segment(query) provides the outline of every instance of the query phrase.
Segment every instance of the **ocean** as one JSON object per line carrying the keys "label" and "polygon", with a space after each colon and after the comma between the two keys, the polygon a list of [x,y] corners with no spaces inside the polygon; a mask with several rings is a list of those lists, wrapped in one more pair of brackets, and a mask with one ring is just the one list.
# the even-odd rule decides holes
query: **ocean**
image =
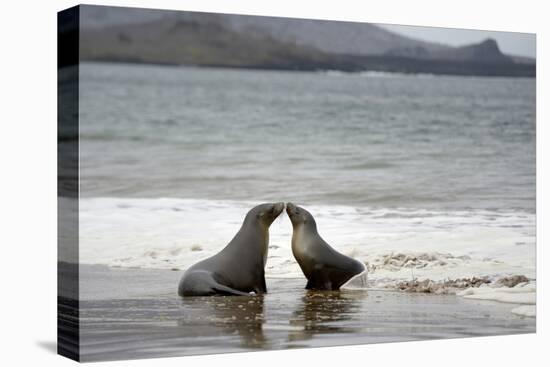
{"label": "ocean", "polygon": [[[317,220],[319,232],[333,247],[368,264],[372,285],[382,285],[410,278],[450,279],[475,276],[497,277],[520,274],[535,279],[535,136],[535,79],[466,77],[364,73],[271,71],[98,63],[83,63],[80,68],[80,263],[124,267],[183,270],[197,261],[218,252],[237,231],[248,209],[262,202],[291,201],[308,209]],[[267,277],[301,277],[301,272],[290,251],[291,223],[284,213],[271,225],[269,255],[266,270]]]}

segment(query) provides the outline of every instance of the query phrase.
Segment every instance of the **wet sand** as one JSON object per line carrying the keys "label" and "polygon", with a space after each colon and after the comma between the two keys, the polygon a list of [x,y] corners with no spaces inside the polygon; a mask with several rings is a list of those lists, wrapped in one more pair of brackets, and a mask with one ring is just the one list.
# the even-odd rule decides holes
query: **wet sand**
{"label": "wet sand", "polygon": [[97,361],[267,350],[450,338],[528,333],[535,332],[535,319],[516,316],[509,311],[518,305],[465,299],[452,295],[437,295],[375,290],[349,290],[338,292],[317,292],[305,291],[305,279],[267,279],[269,294],[262,296],[240,297],[197,297],[181,299],[175,292],[182,271],[125,269],[80,265],[80,273],[80,323],[81,361]]}

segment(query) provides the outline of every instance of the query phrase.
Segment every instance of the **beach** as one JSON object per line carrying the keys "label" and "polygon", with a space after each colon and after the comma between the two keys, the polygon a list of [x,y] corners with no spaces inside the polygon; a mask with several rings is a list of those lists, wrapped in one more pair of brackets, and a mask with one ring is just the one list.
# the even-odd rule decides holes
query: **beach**
{"label": "beach", "polygon": [[[80,265],[79,289],[81,360],[86,361],[312,347],[526,333],[535,332],[536,316],[535,79],[390,74],[270,71],[85,62],[79,66],[79,159],[79,199],[60,197],[59,210],[78,221],[79,249],[75,256],[74,239],[60,235],[60,262],[72,262],[77,255]],[[270,225],[266,273],[268,295],[252,297],[179,298],[175,292],[182,273],[196,262],[218,253],[238,231],[247,212],[259,203],[291,201],[311,212],[315,219],[320,236],[338,251],[365,264],[369,279],[365,289],[319,293],[304,291],[305,279],[291,251],[292,226],[285,212]],[[69,331],[74,317],[71,300],[60,299]]]}
{"label": "beach", "polygon": [[536,332],[535,318],[518,316],[509,311],[518,305],[491,301],[468,299],[454,295],[441,295],[378,290],[343,290],[339,292],[313,292],[304,289],[305,280],[298,278],[285,279],[267,278],[268,294],[261,296],[239,297],[199,297],[181,298],[176,295],[177,284],[181,275],[181,271],[114,268],[80,265],[80,323],[81,361],[115,360],[235,352],[375,343],[529,333]]}

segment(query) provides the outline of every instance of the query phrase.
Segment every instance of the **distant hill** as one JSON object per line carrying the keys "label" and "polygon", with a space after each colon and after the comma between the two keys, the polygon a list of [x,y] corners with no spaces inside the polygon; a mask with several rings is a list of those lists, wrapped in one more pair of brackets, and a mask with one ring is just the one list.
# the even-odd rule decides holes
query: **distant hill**
{"label": "distant hill", "polygon": [[497,42],[493,39],[487,39],[479,43],[461,47],[451,48],[444,50],[438,50],[432,53],[432,58],[445,60],[466,61],[477,60],[475,61],[490,63],[512,63],[514,62],[512,58],[502,53],[499,48]]}
{"label": "distant hill", "polygon": [[163,64],[241,67],[258,67],[271,64],[286,68],[301,62],[313,63],[318,59],[325,60],[325,54],[311,47],[292,45],[264,36],[236,32],[227,27],[217,16],[204,13],[197,13],[193,16],[167,16],[141,24],[131,23],[95,29],[82,29],[80,46],[81,58],[85,60],[119,61]]}
{"label": "distant hill", "polygon": [[513,59],[501,52],[496,41],[492,39],[487,39],[479,43],[458,47],[449,47],[430,50],[420,46],[397,49],[392,49],[385,54],[390,55],[437,60],[460,61],[472,61],[488,63],[513,63]]}
{"label": "distant hill", "polygon": [[434,52],[448,49],[448,46],[408,38],[386,30],[373,24],[365,23],[287,18],[265,17],[256,17],[237,15],[228,15],[225,19],[229,27],[237,31],[268,35],[273,38],[289,43],[305,46],[311,46],[323,52],[339,54],[370,55],[382,55],[393,49],[412,48],[421,48],[429,52]]}
{"label": "distant hill", "polygon": [[534,76],[534,65],[503,54],[494,40],[487,40],[478,44],[461,47],[454,47],[416,40],[398,35],[373,24],[299,19],[137,9],[85,5],[80,7],[81,13],[80,55],[82,60],[111,61],[166,64],[275,69],[318,70],[334,69],[346,71],[378,70],[413,73],[424,72],[439,74]]}
{"label": "distant hill", "polygon": [[531,57],[521,56],[513,55],[509,55],[515,63],[522,64],[530,64],[535,65],[536,63],[536,59]]}

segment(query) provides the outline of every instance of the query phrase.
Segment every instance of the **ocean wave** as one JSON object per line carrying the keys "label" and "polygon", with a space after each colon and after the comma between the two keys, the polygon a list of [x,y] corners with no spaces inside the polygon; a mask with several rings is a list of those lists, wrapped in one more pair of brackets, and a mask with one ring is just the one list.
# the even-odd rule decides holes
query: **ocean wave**
{"label": "ocean wave", "polygon": [[[413,279],[427,279],[436,280],[489,276],[494,278],[520,274],[535,279],[535,216],[531,213],[515,210],[508,211],[472,210],[440,211],[409,208],[379,208],[326,205],[305,205],[315,216],[320,234],[337,250],[364,262],[369,270],[369,285],[380,286]],[[198,261],[216,253],[226,245],[238,230],[247,211],[258,202],[165,198],[86,198],[80,200],[80,263],[101,264],[109,266],[183,270]],[[270,245],[266,270],[267,277],[304,277],[291,252],[292,225],[284,213],[270,227]]]}

